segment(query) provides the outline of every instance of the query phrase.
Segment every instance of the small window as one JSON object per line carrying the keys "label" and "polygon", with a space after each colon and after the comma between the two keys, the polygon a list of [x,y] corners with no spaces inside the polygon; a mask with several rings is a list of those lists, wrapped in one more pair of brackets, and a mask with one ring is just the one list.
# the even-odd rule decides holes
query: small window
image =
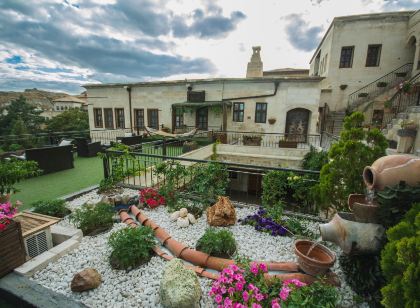
{"label": "small window", "polygon": [[115,108],[115,116],[116,128],[125,128],[125,122],[124,113],[124,109],[122,108]]}
{"label": "small window", "polygon": [[148,115],[148,126],[155,129],[159,129],[159,128],[158,109],[148,109],[147,112],[148,112],[147,117]]}
{"label": "small window", "polygon": [[175,128],[182,128],[184,125],[184,113],[182,108],[176,108],[175,111]]}
{"label": "small window", "polygon": [[255,118],[255,123],[266,123],[267,113],[267,103],[256,103]]}
{"label": "small window", "polygon": [[64,106],[62,106],[59,108],[63,111],[64,110]]}
{"label": "small window", "polygon": [[56,106],[56,110],[59,111],[60,109],[60,108],[57,104]]}
{"label": "small window", "polygon": [[102,128],[103,126],[102,109],[98,108],[94,108],[93,110],[94,114],[94,122],[95,128]]}
{"label": "small window", "polygon": [[113,119],[113,113],[112,108],[104,108],[105,127],[105,128],[112,129],[114,128]]}
{"label": "small window", "polygon": [[233,104],[233,121],[236,122],[243,122],[244,120],[244,103],[239,103],[239,102]]}
{"label": "small window", "polygon": [[144,127],[144,109],[134,109],[134,119],[135,127],[139,129],[143,129]]}
{"label": "small window", "polygon": [[340,64],[339,67],[342,68],[351,68],[352,66],[353,56],[354,50],[354,46],[345,46],[347,47],[342,47],[341,52],[340,60]]}
{"label": "small window", "polygon": [[382,45],[378,44],[379,45],[370,45],[368,46],[366,62],[366,67],[374,67],[379,66],[380,60],[381,51]]}

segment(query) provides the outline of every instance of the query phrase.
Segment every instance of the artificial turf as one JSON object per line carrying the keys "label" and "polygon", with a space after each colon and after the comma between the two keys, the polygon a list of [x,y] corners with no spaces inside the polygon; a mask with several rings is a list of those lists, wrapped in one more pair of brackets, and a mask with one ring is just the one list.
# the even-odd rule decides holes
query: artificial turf
{"label": "artificial turf", "polygon": [[41,200],[55,199],[59,197],[72,193],[99,183],[103,176],[103,171],[102,160],[98,157],[87,158],[77,157],[74,161],[74,168],[24,180],[15,185],[20,191],[12,196],[12,201],[19,200],[23,202],[23,206],[19,210],[30,208],[32,203]]}

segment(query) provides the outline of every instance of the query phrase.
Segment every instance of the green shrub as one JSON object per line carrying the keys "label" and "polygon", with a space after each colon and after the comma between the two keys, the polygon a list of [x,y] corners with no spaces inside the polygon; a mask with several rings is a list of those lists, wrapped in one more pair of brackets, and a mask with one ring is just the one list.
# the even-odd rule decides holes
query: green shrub
{"label": "green shrub", "polygon": [[324,151],[318,151],[315,147],[311,146],[309,151],[304,157],[302,163],[302,168],[306,170],[311,170],[320,171],[325,164],[328,163],[328,152]]}
{"label": "green shrub", "polygon": [[236,251],[236,242],[231,231],[222,229],[223,230],[217,230],[213,228],[207,228],[203,236],[197,241],[196,248],[198,250],[206,253],[212,256],[226,258],[231,258]]}
{"label": "green shrub", "polygon": [[283,220],[283,223],[286,228],[296,236],[315,239],[317,237],[316,236],[313,231],[310,230],[308,224],[309,226],[309,222],[305,220],[299,219],[294,217],[290,217],[286,220]]}
{"label": "green shrub", "polygon": [[0,195],[18,192],[18,190],[13,186],[17,183],[22,180],[39,174],[38,165],[35,161],[23,161],[15,159],[9,160],[0,160]]}
{"label": "green shrub", "polygon": [[313,193],[319,205],[326,209],[332,207],[339,211],[347,210],[347,199],[349,194],[358,193],[364,193],[365,187],[362,177],[362,173],[365,166],[369,166],[378,158],[385,155],[385,150],[388,144],[382,133],[377,128],[366,132],[363,128],[364,115],[358,111],[344,118],[344,128],[341,133],[339,141],[333,144],[329,151],[329,162],[322,167],[320,175],[320,183],[313,188]]}
{"label": "green shrub", "polygon": [[156,244],[153,230],[149,227],[142,227],[132,228],[128,227],[112,233],[108,241],[108,243],[112,250],[110,257],[110,262],[113,267],[119,269],[127,269],[131,267],[133,268],[143,264],[149,261],[152,255],[152,249]]}
{"label": "green shrub", "polygon": [[294,307],[317,308],[335,308],[339,298],[339,294],[336,288],[321,281],[315,281],[314,283],[299,288],[295,288],[291,291],[289,296],[286,302],[282,302],[281,306],[283,307],[296,308]]}
{"label": "green shrub", "polygon": [[383,297],[382,304],[386,307],[420,307],[420,294],[418,290],[420,283],[420,203],[417,203],[408,211],[402,221],[387,231],[387,237],[389,241],[381,253],[381,267],[387,283],[381,290]]}
{"label": "green shrub", "polygon": [[283,209],[283,203],[282,201],[288,192],[288,182],[287,177],[290,175],[286,172],[278,171],[270,171],[263,177],[262,186],[262,205],[267,208],[272,207],[279,209],[277,210]]}
{"label": "green shrub", "polygon": [[75,224],[76,227],[81,229],[84,235],[95,235],[99,233],[107,230],[112,227],[113,223],[113,208],[110,204],[100,203],[96,205],[85,205],[75,211],[71,214],[69,218],[71,222]]}
{"label": "green shrub", "polygon": [[69,214],[70,214],[70,210],[66,207],[66,200],[56,199],[54,200],[43,200],[35,202],[31,204],[33,208],[33,212],[45,215],[47,215],[61,218]]}
{"label": "green shrub", "polygon": [[13,151],[11,152],[17,151],[23,149],[23,146],[19,144],[13,143],[14,144],[10,144],[9,147],[9,151]]}

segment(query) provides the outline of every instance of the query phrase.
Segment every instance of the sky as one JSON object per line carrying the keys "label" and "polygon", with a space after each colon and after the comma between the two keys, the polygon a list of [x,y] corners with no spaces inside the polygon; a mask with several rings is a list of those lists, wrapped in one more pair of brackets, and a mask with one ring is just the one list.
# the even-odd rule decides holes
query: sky
{"label": "sky", "polygon": [[262,46],[261,55],[265,70],[288,67],[308,68],[311,56],[334,17],[347,15],[420,9],[420,0],[295,0],[291,1],[279,0],[61,0],[0,0],[0,91],[19,91],[29,88],[68,92],[74,94],[84,91],[81,85],[89,83],[119,83],[155,80],[170,80],[190,78],[227,77],[245,77],[247,64],[252,53],[252,46]]}

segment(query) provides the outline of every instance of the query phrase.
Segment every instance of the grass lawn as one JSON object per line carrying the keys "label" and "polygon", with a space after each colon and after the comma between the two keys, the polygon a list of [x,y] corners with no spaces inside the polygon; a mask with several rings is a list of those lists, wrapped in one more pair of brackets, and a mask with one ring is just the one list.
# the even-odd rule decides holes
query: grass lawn
{"label": "grass lawn", "polygon": [[41,200],[55,199],[61,196],[69,194],[99,183],[103,176],[102,160],[97,157],[87,158],[77,157],[74,161],[74,168],[29,179],[20,182],[16,186],[20,191],[12,196],[12,201],[19,200],[24,203],[20,210],[21,210],[31,207],[31,203]]}

